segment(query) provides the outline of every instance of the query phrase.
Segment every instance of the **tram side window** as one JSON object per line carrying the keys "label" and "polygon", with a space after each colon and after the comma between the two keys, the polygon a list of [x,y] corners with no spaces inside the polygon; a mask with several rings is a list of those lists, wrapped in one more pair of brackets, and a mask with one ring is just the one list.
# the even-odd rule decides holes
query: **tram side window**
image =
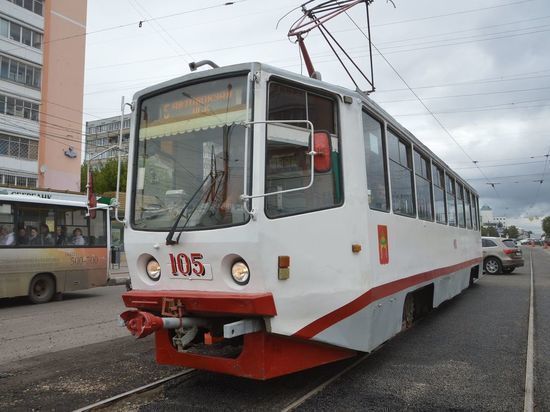
{"label": "tram side window", "polygon": [[456,226],[457,224],[457,218],[456,197],[455,180],[447,174],[446,177],[446,183],[447,203],[448,221],[449,225]]}
{"label": "tram side window", "polygon": [[470,191],[466,189],[465,190],[465,204],[466,222],[466,226],[468,229],[472,229],[472,217],[471,198]]}
{"label": "tram side window", "polygon": [[430,160],[415,150],[414,153],[415,159],[414,166],[415,164],[416,184],[418,212],[419,218],[424,220],[433,221],[432,193]]}
{"label": "tram side window", "polygon": [[463,228],[466,227],[465,216],[464,188],[461,183],[456,182],[457,192],[457,206],[458,220],[459,226]]}
{"label": "tram side window", "polygon": [[18,204],[16,241],[17,246],[44,247],[50,247],[54,245],[55,212],[53,207],[38,207],[35,205],[19,205]]}
{"label": "tram side window", "polygon": [[472,196],[472,211],[473,227],[476,231],[479,230],[478,221],[478,205],[477,198],[473,193]]}
{"label": "tram side window", "polygon": [[0,203],[0,247],[11,247],[15,246],[16,242],[14,211],[13,206],[7,203]]}
{"label": "tram side window", "polygon": [[368,199],[370,208],[383,211],[389,211],[389,203],[387,185],[385,146],[382,134],[382,124],[363,111],[362,115],[363,119],[363,126],[364,146],[366,166]]}
{"label": "tram side window", "polygon": [[432,165],[432,174],[434,189],[435,208],[436,222],[444,224],[448,223],[447,222],[446,212],[445,189],[445,178],[443,170],[439,167],[435,165]]}
{"label": "tram side window", "polygon": [[[308,189],[270,195],[265,198],[266,216],[273,218],[324,209],[339,205],[342,201],[340,174],[339,140],[336,135],[335,112],[335,103],[333,99],[314,94],[308,91],[273,82],[269,86],[268,120],[310,120],[316,131],[328,131],[332,147],[330,171],[315,173],[313,186]],[[310,138],[306,123],[288,123],[288,125],[269,124],[267,128],[266,145],[266,172],[265,193],[280,192],[307,186],[311,179],[311,158],[306,154],[309,150]]]}
{"label": "tram side window", "polygon": [[401,140],[392,132],[388,130],[388,147],[390,163],[390,171],[392,202],[392,206],[395,213],[411,216],[415,216],[415,208],[413,190],[413,183],[411,149],[410,145]]}
{"label": "tram side window", "polygon": [[473,229],[475,230],[479,230],[478,221],[478,209],[476,197],[472,192],[472,217]]}

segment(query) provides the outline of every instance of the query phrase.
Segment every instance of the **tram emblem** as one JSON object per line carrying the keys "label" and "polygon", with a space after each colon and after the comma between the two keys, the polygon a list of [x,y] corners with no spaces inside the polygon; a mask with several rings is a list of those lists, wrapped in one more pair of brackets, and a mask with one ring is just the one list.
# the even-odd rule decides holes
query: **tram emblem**
{"label": "tram emblem", "polygon": [[389,245],[388,240],[387,225],[378,225],[378,235],[379,257],[380,265],[384,265],[389,263]]}

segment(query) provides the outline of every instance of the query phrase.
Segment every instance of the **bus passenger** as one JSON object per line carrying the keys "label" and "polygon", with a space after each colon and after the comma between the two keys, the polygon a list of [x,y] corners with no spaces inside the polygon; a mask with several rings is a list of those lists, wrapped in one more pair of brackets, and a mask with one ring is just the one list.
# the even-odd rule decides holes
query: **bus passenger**
{"label": "bus passenger", "polygon": [[28,239],[26,231],[24,227],[19,227],[17,235],[16,240],[17,245],[27,245],[28,243]]}
{"label": "bus passenger", "polygon": [[12,230],[9,230],[7,226],[0,226],[0,245],[6,246],[10,246],[15,244],[15,235]]}
{"label": "bus passenger", "polygon": [[65,228],[62,226],[57,226],[56,228],[56,232],[54,237],[55,245],[57,246],[61,246],[65,245],[66,240],[65,237]]}
{"label": "bus passenger", "polygon": [[28,240],[28,244],[33,246],[42,245],[42,244],[37,228],[30,226],[32,227],[28,227],[29,236]]}
{"label": "bus passenger", "polygon": [[77,228],[73,230],[72,244],[74,245],[78,245],[78,246],[87,244],[86,243],[86,242],[83,236],[82,237],[82,232],[80,228]]}
{"label": "bus passenger", "polygon": [[49,228],[47,224],[43,223],[40,226],[40,236],[41,244],[47,246],[53,245],[54,241],[52,236],[49,232]]}

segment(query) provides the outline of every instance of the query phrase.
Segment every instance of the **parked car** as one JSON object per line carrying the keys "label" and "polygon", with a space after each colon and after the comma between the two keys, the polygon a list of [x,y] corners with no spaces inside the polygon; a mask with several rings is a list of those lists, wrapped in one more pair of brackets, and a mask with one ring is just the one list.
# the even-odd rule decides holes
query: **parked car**
{"label": "parked car", "polygon": [[504,239],[496,237],[482,237],[483,268],[485,272],[489,274],[508,273],[513,272],[515,268],[524,266],[524,262],[523,255],[521,250],[512,239]]}

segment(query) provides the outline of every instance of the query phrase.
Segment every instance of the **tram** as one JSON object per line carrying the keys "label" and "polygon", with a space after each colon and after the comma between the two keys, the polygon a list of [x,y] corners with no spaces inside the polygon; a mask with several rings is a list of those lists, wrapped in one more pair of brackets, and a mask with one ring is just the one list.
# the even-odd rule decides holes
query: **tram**
{"label": "tram", "polygon": [[139,338],[155,333],[157,362],[264,380],[371,351],[409,325],[422,314],[462,292],[480,274],[481,248],[477,192],[367,95],[260,63],[248,63],[194,72],[138,92],[134,98],[130,142],[126,213],[125,245],[133,290],[122,295],[128,309],[120,315],[129,332]]}

